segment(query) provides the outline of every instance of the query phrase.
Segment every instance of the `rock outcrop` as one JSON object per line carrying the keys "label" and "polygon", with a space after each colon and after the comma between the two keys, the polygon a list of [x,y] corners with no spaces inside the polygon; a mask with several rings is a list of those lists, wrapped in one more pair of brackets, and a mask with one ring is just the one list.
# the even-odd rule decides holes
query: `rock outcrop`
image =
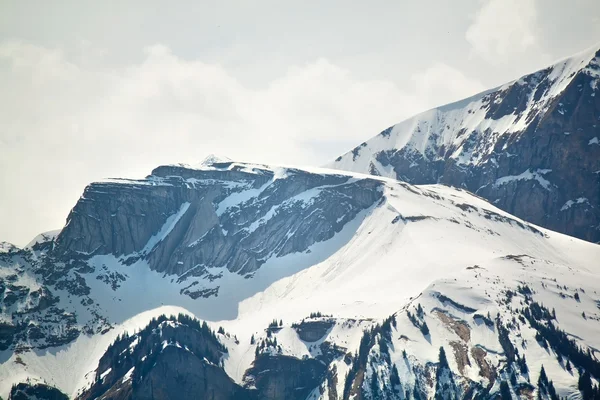
{"label": "rock outcrop", "polygon": [[325,336],[334,325],[333,321],[325,319],[320,320],[313,320],[303,321],[299,324],[295,325],[295,329],[300,339],[306,342],[315,342],[325,337]]}
{"label": "rock outcrop", "polygon": [[259,393],[259,398],[267,400],[288,399],[306,399],[311,391],[323,382],[327,369],[326,365],[318,360],[312,359],[301,360],[294,357],[279,355],[261,354],[256,358],[252,367],[247,371],[246,376],[248,386],[255,386]]}
{"label": "rock outcrop", "polygon": [[183,349],[172,346],[168,346],[156,360],[155,364],[148,374],[132,389],[131,399],[147,400],[154,399],[180,399],[184,400],[205,399],[221,400],[246,399],[256,398],[252,393],[242,388],[230,379],[222,368],[205,362]]}
{"label": "rock outcrop", "polygon": [[254,272],[270,257],[305,251],[315,243],[330,239],[361,211],[375,204],[381,197],[380,182],[368,179],[355,179],[340,175],[324,175],[293,169],[274,169],[237,163],[217,163],[203,169],[194,169],[178,166],[158,167],[147,179],[138,181],[110,181],[90,185],[69,215],[66,226],[57,238],[57,252],[65,255],[80,254],[112,254],[134,260],[141,258],[146,259],[152,269],[170,274],[204,274],[206,267],[223,267],[243,275]]}

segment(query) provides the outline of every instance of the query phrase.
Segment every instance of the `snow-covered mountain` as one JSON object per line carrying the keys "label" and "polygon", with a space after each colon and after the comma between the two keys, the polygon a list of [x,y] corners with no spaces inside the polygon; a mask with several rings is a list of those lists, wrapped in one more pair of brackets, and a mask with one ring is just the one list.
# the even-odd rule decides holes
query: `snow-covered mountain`
{"label": "snow-covered mountain", "polygon": [[498,395],[551,397],[553,391],[564,397],[592,393],[600,375],[597,353],[600,348],[600,246],[534,226],[461,189],[437,185],[415,186],[388,178],[331,170],[265,166],[214,159],[194,167],[180,165],[158,167],[144,180],[112,180],[91,184],[72,210],[62,231],[39,237],[25,250],[5,245],[0,253],[0,395],[6,396],[14,383],[13,396],[28,393],[43,398],[53,385],[69,396],[83,398],[211,398],[318,399],[493,398]]}
{"label": "snow-covered mountain", "polygon": [[600,241],[600,45],[544,69],[475,96],[424,112],[389,128],[330,163],[328,167],[395,178],[415,184],[440,183],[464,188],[485,198],[500,208],[538,225],[594,242]]}

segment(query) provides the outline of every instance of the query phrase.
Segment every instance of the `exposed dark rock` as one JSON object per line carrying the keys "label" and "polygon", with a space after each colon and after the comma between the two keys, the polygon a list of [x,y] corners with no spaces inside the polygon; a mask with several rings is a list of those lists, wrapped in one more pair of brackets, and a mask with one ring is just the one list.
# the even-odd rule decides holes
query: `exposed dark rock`
{"label": "exposed dark rock", "polygon": [[310,392],[325,380],[327,371],[327,367],[321,362],[314,359],[309,359],[301,360],[293,357],[281,355],[272,356],[267,354],[261,354],[256,359],[252,367],[246,373],[246,386],[254,386],[258,389],[260,399],[274,400],[279,399],[306,399]]}
{"label": "exposed dark rock", "polygon": [[71,342],[77,338],[81,334],[80,330],[75,326],[67,324],[62,332],[58,333],[53,333],[49,334],[46,338],[46,344],[37,347],[41,349],[55,347],[67,344]]}
{"label": "exposed dark rock", "polygon": [[205,362],[187,351],[170,345],[162,351],[149,373],[140,382],[136,383],[129,398],[142,400],[149,399],[180,399],[184,400],[205,399],[223,400],[240,399],[251,399],[255,397],[251,391],[243,389],[227,376],[222,368]]}
{"label": "exposed dark rock", "polygon": [[333,361],[337,359],[340,359],[346,355],[347,348],[340,347],[334,343],[333,345],[327,341],[323,341],[320,345],[321,354],[315,358],[321,361],[328,365]]}
{"label": "exposed dark rock", "polygon": [[182,290],[182,293],[187,295],[191,297],[193,299],[197,299],[201,297],[206,298],[207,298],[218,295],[219,287],[215,287],[217,288],[209,288],[198,290],[190,290],[188,289]]}
{"label": "exposed dark rock", "polygon": [[14,335],[19,331],[18,327],[10,323],[0,323],[0,351],[6,350],[12,344]]}
{"label": "exposed dark rock", "polygon": [[9,313],[12,319],[11,323],[0,324],[0,351],[9,349],[21,351],[29,349],[43,349],[69,343],[78,337],[82,330],[89,334],[99,331],[99,327],[108,325],[105,318],[98,315],[96,310],[91,310],[92,318],[83,327],[78,324],[77,315],[59,306],[60,298],[53,294],[53,290],[64,290],[75,302],[79,302],[84,306],[92,306],[93,302],[88,296],[90,289],[79,272],[69,270],[69,266],[74,266],[78,270],[84,270],[81,263],[61,262],[46,254],[37,254],[36,258],[32,258],[32,250],[25,249],[9,253],[11,257],[4,257],[0,262],[0,268],[5,268],[16,272],[0,278],[0,298],[2,298],[3,311]]}
{"label": "exposed dark rock", "polygon": [[300,324],[294,325],[294,329],[295,329],[300,339],[307,342],[315,342],[323,338],[334,325],[334,321],[328,320],[304,320]]}
{"label": "exposed dark rock", "polygon": [[111,286],[112,290],[115,290],[119,288],[121,283],[122,282],[126,280],[126,276],[117,272],[105,272],[107,273],[102,273],[96,276],[96,280],[97,279]]}
{"label": "exposed dark rock", "polygon": [[436,296],[443,305],[449,304],[455,308],[466,313],[473,313],[477,311],[476,309],[469,307],[459,303],[440,293],[435,293],[435,298]]}

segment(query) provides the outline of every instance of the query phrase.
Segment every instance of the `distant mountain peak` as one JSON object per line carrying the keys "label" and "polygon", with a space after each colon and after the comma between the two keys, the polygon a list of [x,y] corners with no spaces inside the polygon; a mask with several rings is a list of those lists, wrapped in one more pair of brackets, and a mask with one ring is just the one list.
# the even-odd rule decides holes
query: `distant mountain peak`
{"label": "distant mountain peak", "polygon": [[208,166],[212,166],[213,164],[222,163],[232,162],[233,160],[225,156],[220,155],[216,155],[211,153],[202,160],[197,166],[207,167]]}
{"label": "distant mountain peak", "polygon": [[600,165],[600,49],[596,46],[557,62],[550,66],[474,96],[426,111],[386,129],[327,165],[331,168],[388,177],[416,184],[440,183],[464,188],[485,198],[506,211],[536,224],[594,242],[600,241],[600,182],[597,178]]}

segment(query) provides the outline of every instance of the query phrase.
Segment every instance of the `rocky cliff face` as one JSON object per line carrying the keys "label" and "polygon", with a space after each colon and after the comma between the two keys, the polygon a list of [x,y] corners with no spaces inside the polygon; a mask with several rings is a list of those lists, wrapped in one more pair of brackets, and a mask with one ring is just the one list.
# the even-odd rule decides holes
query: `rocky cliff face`
{"label": "rocky cliff face", "polygon": [[270,355],[264,354],[257,357],[254,362],[252,368],[247,371],[247,385],[256,387],[260,399],[270,400],[285,399],[306,399],[311,392],[322,383],[325,377],[326,368],[326,364],[314,359],[301,360],[294,357],[279,355]]}
{"label": "rocky cliff face", "polygon": [[358,180],[344,176],[314,174],[294,169],[275,169],[236,163],[217,163],[197,169],[174,166],[158,167],[147,179],[140,181],[117,181],[96,183],[89,186],[70,214],[66,226],[57,238],[57,251],[66,254],[111,254],[123,257],[132,262],[141,258],[147,260],[152,269],[170,274],[204,275],[208,267],[225,267],[230,271],[244,275],[253,273],[270,257],[305,251],[313,244],[329,239],[361,211],[373,205],[381,198],[380,183],[369,179]]}
{"label": "rocky cliff face", "polygon": [[334,325],[334,321],[325,320],[311,321],[303,321],[299,324],[294,327],[300,339],[306,342],[315,342],[323,338]]}
{"label": "rocky cliff face", "polygon": [[499,207],[517,216],[539,225],[593,242],[600,242],[600,51],[596,48],[573,57],[498,88],[455,103],[425,112],[390,128],[335,160],[330,166],[335,168],[392,177],[416,184],[440,183],[464,188],[485,198]]}
{"label": "rocky cliff face", "polygon": [[0,320],[0,351],[10,349],[43,349],[71,342],[81,334],[91,335],[111,330],[110,316],[90,291],[100,281],[114,292],[128,279],[128,272],[120,267],[110,271],[102,261],[98,264],[89,261],[95,256],[110,255],[123,265],[144,264],[151,269],[172,276],[181,286],[179,293],[194,300],[218,296],[221,280],[226,272],[249,278],[268,260],[292,254],[309,252],[312,245],[329,240],[361,212],[376,205],[383,196],[381,181],[338,174],[326,174],[288,168],[277,168],[233,162],[214,162],[197,167],[165,166],[156,168],[148,178],[141,180],[114,180],[90,184],[71,212],[64,228],[56,234],[39,236],[25,250],[3,243],[0,254],[0,312],[8,317]]}

